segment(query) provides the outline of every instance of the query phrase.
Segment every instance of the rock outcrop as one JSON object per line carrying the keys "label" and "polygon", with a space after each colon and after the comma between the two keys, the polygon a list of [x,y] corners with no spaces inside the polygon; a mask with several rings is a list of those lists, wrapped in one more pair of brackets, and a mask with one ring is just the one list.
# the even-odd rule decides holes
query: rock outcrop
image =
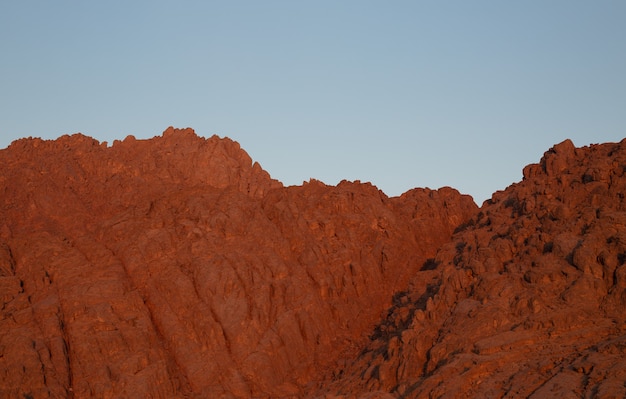
{"label": "rock outcrop", "polygon": [[328,398],[449,398],[479,397],[536,398],[626,398],[626,163],[626,141],[577,148],[568,139],[546,152],[540,163],[525,167],[523,181],[493,195],[473,218],[459,226],[450,243],[443,245],[425,270],[416,273],[407,289],[397,293],[387,315],[372,332],[368,345],[344,367],[327,378],[310,396]]}
{"label": "rock outcrop", "polygon": [[317,391],[322,382],[358,355],[387,308],[398,303],[410,281],[419,286],[422,273],[436,276],[440,267],[433,267],[437,248],[449,241],[454,229],[476,218],[477,207],[470,198],[448,188],[438,190],[416,189],[392,199],[371,185],[346,181],[332,188],[314,180],[297,187],[282,187],[230,139],[197,137],[191,129],[170,129],[150,140],[136,140],[131,136],[110,146],[82,135],[63,136],[57,140],[23,139],[0,151],[0,296],[0,396],[10,398],[173,397],[224,398],[302,397]]}
{"label": "rock outcrop", "polygon": [[507,397],[626,398],[626,141],[576,148],[569,139],[549,149],[539,163],[524,168],[524,180],[496,193],[479,210],[471,199],[450,188],[413,190],[391,199],[371,184],[345,181],[332,187],[315,180],[290,188],[273,179],[232,140],[216,137],[200,138],[190,129],[168,129],[160,136],[147,141],[129,137],[110,146],[79,134],[48,141],[22,138],[0,153],[0,397],[15,398],[317,398],[334,399]]}

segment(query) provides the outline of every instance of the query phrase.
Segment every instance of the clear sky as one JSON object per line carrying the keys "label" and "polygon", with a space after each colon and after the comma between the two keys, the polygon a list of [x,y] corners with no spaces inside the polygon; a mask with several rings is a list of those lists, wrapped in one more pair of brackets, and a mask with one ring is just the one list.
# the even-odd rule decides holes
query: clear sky
{"label": "clear sky", "polygon": [[108,142],[131,135],[141,139],[160,135],[168,126],[193,127],[200,136],[224,135],[235,140],[275,178],[290,186],[314,178],[333,185],[343,179],[370,181],[392,197],[412,188],[451,186],[474,197],[479,204],[495,191],[521,180],[524,165],[536,162],[554,144],[570,137],[577,146],[620,140],[626,136],[626,0],[456,1],[90,1],[0,1],[0,149],[15,139],[30,136],[51,139],[77,132]]}

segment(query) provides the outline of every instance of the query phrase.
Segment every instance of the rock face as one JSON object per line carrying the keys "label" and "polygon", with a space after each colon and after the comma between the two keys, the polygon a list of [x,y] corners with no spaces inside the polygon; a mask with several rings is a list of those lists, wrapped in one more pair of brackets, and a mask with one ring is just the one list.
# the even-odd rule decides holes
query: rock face
{"label": "rock face", "polygon": [[[0,151],[0,353],[0,398],[120,398],[125,397],[184,398],[288,398],[341,390],[368,391],[371,379],[340,382],[338,370],[349,370],[368,354],[359,351],[387,338],[395,313],[380,321],[386,310],[405,307],[412,319],[421,303],[407,300],[443,273],[445,250],[434,257],[459,225],[485,223],[472,199],[448,188],[438,190],[416,189],[391,199],[371,185],[345,181],[334,188],[313,180],[299,187],[286,187],[274,180],[233,141],[216,137],[200,138],[190,129],[168,129],[160,137],[137,141],[131,136],[110,146],[79,134],[53,140],[23,139]],[[590,171],[580,184],[597,191],[598,202],[611,190],[604,170]],[[606,312],[617,312],[622,300],[607,290],[621,283],[622,276],[602,280],[590,272],[591,288],[601,280],[611,302],[601,303]],[[573,273],[587,276],[595,248],[591,242],[571,258]],[[617,274],[624,259],[610,257],[622,245],[617,229],[605,255],[605,267]],[[457,297],[466,292],[472,274],[467,268],[465,280],[459,277]],[[607,336],[621,326],[592,325]],[[562,244],[554,235],[551,255],[557,258]],[[615,351],[621,343],[606,341],[606,351]],[[582,285],[569,296],[587,292],[588,286]],[[431,313],[444,306],[430,300]],[[444,319],[443,313],[431,322],[434,327]],[[605,227],[589,225],[588,234]],[[458,253],[465,263],[469,248]],[[422,311],[425,332],[431,329]]]}
{"label": "rock face", "polygon": [[465,397],[558,398],[626,398],[626,142],[577,148],[569,140],[555,146],[546,153],[539,164],[529,165],[524,170],[524,180],[493,196],[470,221],[459,226],[451,241],[440,248],[427,270],[417,272],[406,290],[397,292],[386,316],[372,332],[369,344],[343,368],[338,369],[314,390],[312,396],[328,398],[460,398]]}
{"label": "rock face", "polygon": [[334,187],[314,180],[289,188],[274,180],[233,141],[216,137],[199,138],[191,129],[170,129],[150,140],[125,139],[110,146],[79,134],[50,141],[23,138],[0,153],[0,398],[320,398],[331,399],[508,397],[513,398],[626,398],[626,141],[578,148],[568,140],[551,148],[538,164],[526,166],[523,180],[500,192],[478,209],[471,199],[450,188],[413,190],[391,199],[371,185],[345,181]]}

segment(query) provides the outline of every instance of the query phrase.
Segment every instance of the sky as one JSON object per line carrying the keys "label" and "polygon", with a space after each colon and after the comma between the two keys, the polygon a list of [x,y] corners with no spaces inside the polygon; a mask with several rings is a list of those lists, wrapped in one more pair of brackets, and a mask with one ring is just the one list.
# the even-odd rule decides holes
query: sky
{"label": "sky", "polygon": [[292,186],[314,178],[333,185],[344,179],[370,182],[392,197],[413,188],[450,186],[472,196],[479,205],[493,193],[521,180],[523,166],[538,162],[548,148],[570,137],[576,146],[621,141],[626,135],[626,0],[432,1],[235,1],[100,1],[0,1],[0,148],[5,148],[15,139],[32,136],[48,139],[79,132],[108,143],[132,135],[141,140],[161,135],[168,126],[193,128],[198,135],[228,137],[240,143],[243,149],[274,178]]}

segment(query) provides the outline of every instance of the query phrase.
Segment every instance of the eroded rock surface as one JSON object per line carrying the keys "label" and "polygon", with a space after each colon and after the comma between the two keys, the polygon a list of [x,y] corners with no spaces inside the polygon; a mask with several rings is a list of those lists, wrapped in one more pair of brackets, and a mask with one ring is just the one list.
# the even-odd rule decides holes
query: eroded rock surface
{"label": "eroded rock surface", "polygon": [[191,129],[170,129],[150,140],[136,140],[131,136],[110,146],[79,134],[48,141],[24,138],[0,153],[0,397],[19,398],[153,397],[158,398],[452,398],[475,397],[546,398],[626,398],[626,141],[577,148],[568,140],[549,149],[539,163],[525,167],[523,180],[496,194],[479,211],[471,199],[450,188],[413,190],[391,199],[371,185],[347,181],[333,187],[314,180],[297,187],[282,187],[230,139],[198,137]]}
{"label": "eroded rock surface", "polygon": [[[449,241],[454,229],[476,215],[477,207],[469,197],[447,188],[438,190],[416,189],[391,199],[369,184],[343,182],[334,188],[313,180],[299,187],[282,187],[230,139],[197,137],[191,129],[170,129],[150,140],[136,140],[131,136],[110,146],[79,134],[53,140],[23,139],[0,151],[0,380],[0,396],[9,398],[120,397],[197,398],[302,397],[319,389],[319,384],[358,355],[387,308],[409,297],[402,294],[411,280],[419,287],[422,273],[437,276],[440,268],[432,268],[437,248]],[[590,268],[581,249],[580,269]],[[389,397],[387,392],[379,392],[366,397]],[[613,246],[623,245],[616,235]]]}
{"label": "eroded rock surface", "polygon": [[441,247],[426,269],[416,273],[407,290],[397,293],[387,315],[370,335],[370,343],[352,360],[322,383],[312,396],[327,398],[366,398],[374,392],[385,398],[460,398],[471,397],[500,398],[626,398],[626,141],[577,148],[568,140],[547,151],[539,164],[530,165],[524,169],[524,180],[493,196],[470,221],[460,226],[450,242]]}

